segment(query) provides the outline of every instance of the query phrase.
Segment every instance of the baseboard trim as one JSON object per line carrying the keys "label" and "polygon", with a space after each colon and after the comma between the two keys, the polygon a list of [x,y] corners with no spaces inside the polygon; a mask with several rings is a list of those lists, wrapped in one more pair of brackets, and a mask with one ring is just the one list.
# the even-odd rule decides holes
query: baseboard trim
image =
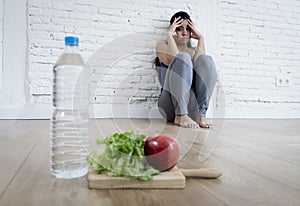
{"label": "baseboard trim", "polygon": [[[146,119],[155,118],[162,118],[159,112],[157,107],[154,108],[134,105],[135,106],[119,105],[92,105],[89,110],[91,118],[148,118]],[[208,112],[207,118],[215,118],[238,119],[265,119],[263,118],[271,119],[269,118],[276,119],[282,118],[289,119],[296,119],[300,118],[300,110],[279,111],[269,110],[264,109],[264,110],[255,109],[257,110],[245,110],[226,111],[226,113],[217,114],[216,111],[214,114],[210,109]],[[0,119],[50,119],[52,112],[52,107],[48,105],[36,105],[33,107],[0,107]]]}

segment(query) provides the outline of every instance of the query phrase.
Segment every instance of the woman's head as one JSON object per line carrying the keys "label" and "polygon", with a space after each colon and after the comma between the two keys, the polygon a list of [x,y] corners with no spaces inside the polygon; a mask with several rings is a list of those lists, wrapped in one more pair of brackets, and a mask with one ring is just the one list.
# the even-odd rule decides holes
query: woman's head
{"label": "woman's head", "polygon": [[181,25],[176,28],[176,32],[177,36],[175,39],[177,43],[181,44],[185,44],[190,43],[191,33],[191,29],[187,20],[191,20],[191,19],[188,13],[184,12],[185,11],[181,11],[176,13],[171,17],[170,21],[170,25],[172,25],[174,23],[175,19],[183,19],[183,21]]}

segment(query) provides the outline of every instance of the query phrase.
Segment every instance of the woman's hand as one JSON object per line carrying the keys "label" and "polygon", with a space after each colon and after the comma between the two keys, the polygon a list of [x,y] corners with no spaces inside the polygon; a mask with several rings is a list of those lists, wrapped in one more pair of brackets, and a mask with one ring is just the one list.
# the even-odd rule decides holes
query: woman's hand
{"label": "woman's hand", "polygon": [[191,30],[191,38],[193,38],[199,40],[203,38],[203,36],[195,27],[193,23],[190,19],[186,20],[188,21],[188,25],[190,26]]}
{"label": "woman's hand", "polygon": [[176,18],[175,18],[174,22],[172,24],[171,26],[170,24],[169,31],[168,33],[174,35],[176,35],[176,28],[182,25],[182,22],[185,20],[180,17]]}

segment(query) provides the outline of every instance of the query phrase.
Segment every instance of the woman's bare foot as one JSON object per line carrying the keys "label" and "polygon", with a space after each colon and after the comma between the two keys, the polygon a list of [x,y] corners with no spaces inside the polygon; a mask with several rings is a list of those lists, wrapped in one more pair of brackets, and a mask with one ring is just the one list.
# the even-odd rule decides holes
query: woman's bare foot
{"label": "woman's bare foot", "polygon": [[200,127],[205,128],[211,128],[212,127],[211,123],[209,123],[206,119],[206,117],[197,117],[197,121]]}
{"label": "woman's bare foot", "polygon": [[198,123],[194,121],[187,115],[178,115],[175,117],[174,124],[184,127],[189,128],[195,128],[195,129],[200,127]]}

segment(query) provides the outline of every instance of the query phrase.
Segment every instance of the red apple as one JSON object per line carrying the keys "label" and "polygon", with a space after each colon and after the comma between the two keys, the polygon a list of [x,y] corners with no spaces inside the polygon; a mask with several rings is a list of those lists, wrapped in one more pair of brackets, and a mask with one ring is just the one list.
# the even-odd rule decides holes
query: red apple
{"label": "red apple", "polygon": [[166,135],[160,134],[158,135],[154,135],[147,138],[145,143],[144,150],[147,162],[150,165],[156,169],[160,171],[163,171],[168,170],[172,168],[176,165],[179,158],[180,152],[180,148],[178,143],[176,139]]}

